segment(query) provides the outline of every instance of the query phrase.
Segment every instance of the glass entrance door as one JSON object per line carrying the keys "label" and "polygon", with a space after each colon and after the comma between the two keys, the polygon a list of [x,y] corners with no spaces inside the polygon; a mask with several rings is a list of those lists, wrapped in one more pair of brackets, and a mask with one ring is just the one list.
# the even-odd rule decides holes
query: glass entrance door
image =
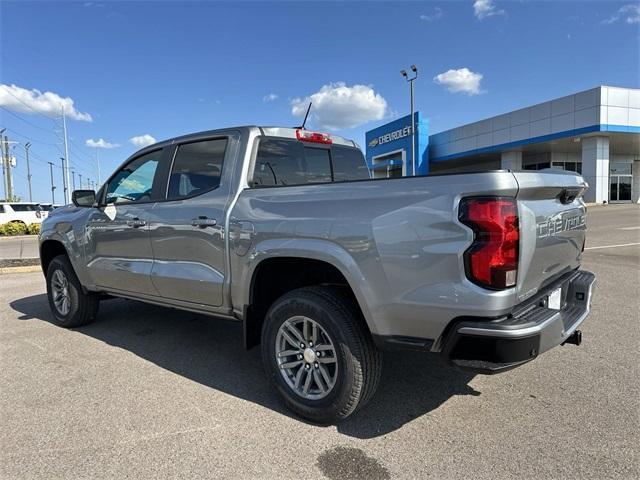
{"label": "glass entrance door", "polygon": [[610,175],[610,202],[626,202],[631,201],[632,181],[632,175]]}

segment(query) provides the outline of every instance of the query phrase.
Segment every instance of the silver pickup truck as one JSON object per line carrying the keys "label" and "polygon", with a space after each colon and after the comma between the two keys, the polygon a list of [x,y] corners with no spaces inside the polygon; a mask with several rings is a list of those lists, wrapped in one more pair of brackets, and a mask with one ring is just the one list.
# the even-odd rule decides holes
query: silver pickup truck
{"label": "silver pickup truck", "polygon": [[101,299],[123,297],[241,322],[246,348],[261,344],[264,368],[288,407],[304,418],[320,423],[336,422],[353,413],[373,396],[380,379],[382,349],[410,349],[437,353],[456,367],[482,373],[496,373],[521,365],[557,345],[581,342],[579,327],[589,313],[594,274],[580,270],[586,227],[583,178],[575,174],[501,171],[370,180],[364,156],[352,140],[302,129],[251,126],[218,130],[179,137],[144,148],[125,161],[97,193],[87,190],[74,191],[73,204],[53,211],[41,227],[40,256],[55,324],[74,328],[95,320]]}

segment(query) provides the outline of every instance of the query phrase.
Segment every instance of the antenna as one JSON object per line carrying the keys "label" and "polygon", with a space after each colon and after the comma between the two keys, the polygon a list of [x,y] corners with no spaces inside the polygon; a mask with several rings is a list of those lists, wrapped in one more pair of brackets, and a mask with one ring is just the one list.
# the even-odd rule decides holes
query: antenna
{"label": "antenna", "polygon": [[310,102],[307,110],[302,124],[300,128],[303,129],[305,128],[306,123],[312,104],[312,102]]}

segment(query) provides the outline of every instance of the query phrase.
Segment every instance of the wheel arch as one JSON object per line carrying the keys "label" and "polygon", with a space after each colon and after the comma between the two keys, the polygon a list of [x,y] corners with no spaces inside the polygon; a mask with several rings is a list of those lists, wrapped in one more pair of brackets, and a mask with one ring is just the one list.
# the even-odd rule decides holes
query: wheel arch
{"label": "wheel arch", "polygon": [[242,315],[243,321],[243,332],[245,347],[248,349],[259,344],[262,325],[265,316],[269,308],[277,298],[292,290],[303,287],[315,285],[330,285],[342,287],[353,297],[361,312],[369,331],[373,333],[372,323],[364,294],[351,277],[354,269],[359,272],[354,262],[351,270],[344,263],[326,258],[326,255],[319,253],[315,255],[307,250],[303,255],[290,252],[286,255],[274,255],[266,256],[254,265],[250,273]]}

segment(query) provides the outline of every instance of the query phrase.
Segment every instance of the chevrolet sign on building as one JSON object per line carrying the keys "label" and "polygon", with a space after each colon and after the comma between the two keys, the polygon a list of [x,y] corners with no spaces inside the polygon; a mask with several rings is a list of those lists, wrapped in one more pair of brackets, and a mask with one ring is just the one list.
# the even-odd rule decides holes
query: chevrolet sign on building
{"label": "chevrolet sign on building", "polygon": [[[398,177],[412,175],[411,154],[411,141],[412,135],[410,114],[366,133],[366,142],[367,146],[366,157],[374,178]],[[422,118],[419,112],[415,112],[415,119],[416,132],[415,139],[417,175],[423,175],[428,173],[428,125]]]}

